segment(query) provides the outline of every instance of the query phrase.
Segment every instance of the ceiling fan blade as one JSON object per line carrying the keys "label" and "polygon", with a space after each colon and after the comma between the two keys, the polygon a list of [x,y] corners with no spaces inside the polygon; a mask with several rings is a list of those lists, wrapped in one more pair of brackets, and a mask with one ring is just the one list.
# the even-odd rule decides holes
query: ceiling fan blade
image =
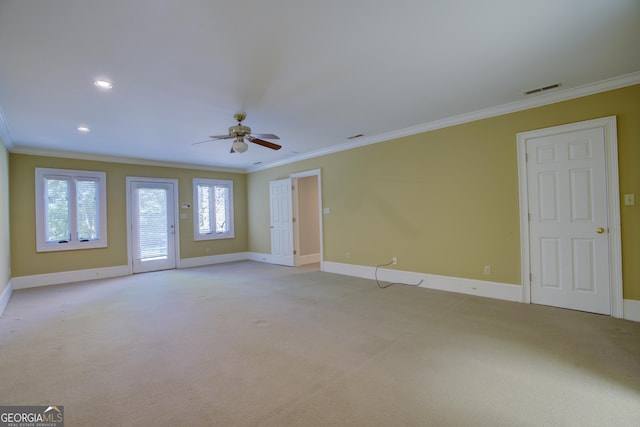
{"label": "ceiling fan blade", "polygon": [[280,139],[277,135],[273,134],[268,134],[252,133],[251,135],[255,137],[261,138],[272,139]]}
{"label": "ceiling fan blade", "polygon": [[193,143],[190,145],[195,145],[202,144],[208,142],[213,141],[212,139],[208,139],[206,140],[205,140]]}
{"label": "ceiling fan blade", "polygon": [[235,135],[232,135],[228,134],[226,135],[218,135],[210,136],[210,138],[215,139],[228,139],[235,138]]}
{"label": "ceiling fan blade", "polygon": [[278,150],[282,147],[280,145],[251,136],[247,136],[246,138],[251,142],[274,150]]}

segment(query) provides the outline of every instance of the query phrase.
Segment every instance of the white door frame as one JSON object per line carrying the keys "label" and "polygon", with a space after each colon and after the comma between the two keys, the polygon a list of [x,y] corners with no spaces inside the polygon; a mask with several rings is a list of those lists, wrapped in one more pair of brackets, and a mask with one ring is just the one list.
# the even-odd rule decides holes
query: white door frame
{"label": "white door frame", "polygon": [[138,182],[161,183],[171,184],[173,188],[173,198],[174,202],[173,211],[175,227],[174,248],[174,252],[176,260],[176,269],[180,264],[180,241],[179,222],[178,218],[179,208],[178,194],[179,182],[177,179],[134,177],[126,176],[126,216],[127,238],[128,273],[133,275],[133,260],[132,225],[131,218],[132,214],[131,197],[131,186],[132,182]]}
{"label": "white door frame", "polygon": [[292,185],[292,215],[293,219],[292,230],[292,236],[294,252],[294,267],[299,267],[300,251],[300,226],[299,203],[299,183],[297,178],[290,178]]}
{"label": "white door frame", "polygon": [[[290,179],[310,177],[316,176],[317,180],[318,206],[319,229],[320,251],[320,270],[324,271],[323,232],[323,216],[321,176],[321,169],[316,169],[290,174]],[[296,229],[294,225],[294,234]],[[295,237],[294,240],[295,243]]]}
{"label": "white door frame", "polygon": [[596,128],[602,128],[605,136],[605,147],[607,186],[607,201],[609,240],[611,312],[613,317],[623,318],[623,296],[620,215],[620,205],[618,171],[617,135],[616,116],[601,118],[536,130],[518,133],[517,140],[520,220],[522,298],[524,303],[531,303],[531,280],[530,257],[529,214],[526,153],[526,142],[530,139],[564,133]]}

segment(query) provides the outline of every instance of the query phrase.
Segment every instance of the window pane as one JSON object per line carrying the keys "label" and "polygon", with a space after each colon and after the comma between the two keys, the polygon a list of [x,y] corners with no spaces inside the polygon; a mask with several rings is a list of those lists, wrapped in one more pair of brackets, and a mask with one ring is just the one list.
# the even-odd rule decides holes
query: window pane
{"label": "window pane", "polygon": [[228,220],[229,192],[229,188],[216,186],[215,189],[215,211],[216,229],[216,233],[225,233],[229,231]]}
{"label": "window pane", "polygon": [[168,236],[167,213],[167,190],[163,189],[141,188],[138,191],[138,210],[139,226],[140,258],[144,260],[163,258],[168,257]]}
{"label": "window pane", "polygon": [[53,242],[68,241],[70,238],[69,192],[70,185],[69,181],[64,179],[51,179],[45,178],[46,207],[45,220],[45,233],[47,242]]}
{"label": "window pane", "polygon": [[107,247],[106,216],[106,172],[39,168],[35,168],[36,181],[35,185],[36,199],[36,252],[60,251],[103,247]]}
{"label": "window pane", "polygon": [[77,217],[78,239],[80,241],[95,240],[99,238],[98,215],[98,182],[95,180],[77,180],[76,185],[77,211]]}
{"label": "window pane", "polygon": [[198,185],[198,232],[201,234],[212,234],[211,225],[211,192],[212,188],[210,186],[206,186]]}
{"label": "window pane", "polygon": [[233,181],[205,179],[193,179],[193,189],[194,207],[193,211],[194,219],[194,240],[208,240],[234,238],[233,197]]}

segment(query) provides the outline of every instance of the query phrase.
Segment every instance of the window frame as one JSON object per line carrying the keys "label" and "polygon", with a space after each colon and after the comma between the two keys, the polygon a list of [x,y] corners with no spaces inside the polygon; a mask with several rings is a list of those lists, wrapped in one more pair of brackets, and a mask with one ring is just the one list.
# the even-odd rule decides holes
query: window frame
{"label": "window frame", "polygon": [[[35,191],[36,231],[36,252],[45,252],[103,248],[108,246],[107,237],[107,205],[106,182],[106,172],[47,168],[35,168]],[[70,185],[69,192],[70,203],[69,208],[69,224],[70,238],[68,242],[47,242],[46,237],[47,224],[46,219],[46,212],[47,200],[45,179],[58,178],[68,180]],[[93,180],[97,181],[97,207],[98,239],[81,241],[78,238],[77,211],[76,213],[77,203],[76,183],[77,179]]]}
{"label": "window frame", "polygon": [[[234,202],[233,181],[229,180],[193,178],[193,210],[194,232],[194,241],[210,240],[227,239],[235,238]],[[200,203],[198,190],[200,186],[208,186],[213,188],[218,187],[223,187],[228,189],[229,193],[229,205],[226,214],[229,219],[229,224],[228,231],[223,233],[200,233],[199,228],[199,219]],[[214,214],[210,221],[215,227],[215,206],[213,212]]]}

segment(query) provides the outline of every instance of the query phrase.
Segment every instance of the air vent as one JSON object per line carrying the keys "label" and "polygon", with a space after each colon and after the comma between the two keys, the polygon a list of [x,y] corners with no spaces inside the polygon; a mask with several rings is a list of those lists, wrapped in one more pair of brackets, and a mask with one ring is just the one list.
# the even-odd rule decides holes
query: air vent
{"label": "air vent", "polygon": [[524,92],[525,95],[531,95],[536,93],[540,93],[549,90],[554,89],[560,87],[560,83],[556,83],[556,84],[534,89]]}
{"label": "air vent", "polygon": [[354,135],[346,138],[348,139],[349,140],[350,140],[362,137],[365,135],[361,134],[356,134],[358,135]]}

